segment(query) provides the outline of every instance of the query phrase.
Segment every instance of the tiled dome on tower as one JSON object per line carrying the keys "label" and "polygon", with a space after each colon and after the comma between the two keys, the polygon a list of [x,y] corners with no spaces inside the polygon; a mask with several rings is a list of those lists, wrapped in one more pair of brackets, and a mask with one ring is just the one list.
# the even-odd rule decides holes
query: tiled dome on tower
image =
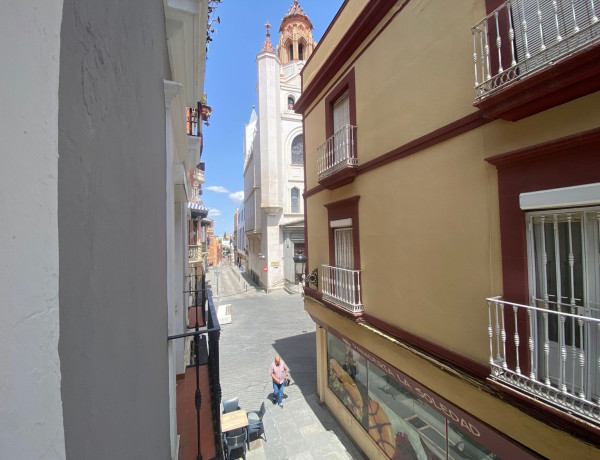
{"label": "tiled dome on tower", "polygon": [[297,60],[306,61],[310,56],[317,44],[313,40],[312,32],[313,26],[309,18],[299,4],[298,0],[294,0],[288,12],[281,21],[280,29],[279,44],[277,48],[277,53],[282,65],[286,64],[291,61]]}

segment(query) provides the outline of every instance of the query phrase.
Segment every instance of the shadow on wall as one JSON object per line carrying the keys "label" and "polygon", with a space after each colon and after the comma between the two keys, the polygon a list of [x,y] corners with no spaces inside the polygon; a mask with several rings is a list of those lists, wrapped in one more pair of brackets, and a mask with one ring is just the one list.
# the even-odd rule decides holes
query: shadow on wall
{"label": "shadow on wall", "polygon": [[297,385],[303,395],[307,396],[316,393],[317,389],[316,352],[316,335],[315,331],[310,332],[307,330],[301,334],[276,340],[273,344],[273,347],[286,363],[290,370],[290,374],[292,385]]}

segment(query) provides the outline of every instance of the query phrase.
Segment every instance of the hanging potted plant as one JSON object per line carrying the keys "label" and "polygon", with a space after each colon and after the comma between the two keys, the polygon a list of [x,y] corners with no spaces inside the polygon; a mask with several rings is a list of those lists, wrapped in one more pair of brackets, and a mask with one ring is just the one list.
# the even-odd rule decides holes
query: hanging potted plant
{"label": "hanging potted plant", "polygon": [[205,94],[201,102],[201,118],[205,123],[208,127],[209,123],[208,122],[210,118],[212,110],[211,106],[207,105],[206,102],[206,96]]}

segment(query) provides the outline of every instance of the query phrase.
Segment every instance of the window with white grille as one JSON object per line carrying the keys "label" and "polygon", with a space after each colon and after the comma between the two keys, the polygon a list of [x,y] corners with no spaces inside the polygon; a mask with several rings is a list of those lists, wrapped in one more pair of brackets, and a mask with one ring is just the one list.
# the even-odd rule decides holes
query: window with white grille
{"label": "window with white grille", "polygon": [[599,318],[600,298],[600,206],[576,209],[532,212],[527,214],[528,232],[528,258],[530,301],[533,306],[549,311],[550,315],[540,311],[532,319],[532,329],[538,352],[535,358],[533,371],[538,379],[550,381],[569,390],[595,399],[600,393],[598,371],[600,352],[599,331],[595,325],[590,325],[577,317]]}

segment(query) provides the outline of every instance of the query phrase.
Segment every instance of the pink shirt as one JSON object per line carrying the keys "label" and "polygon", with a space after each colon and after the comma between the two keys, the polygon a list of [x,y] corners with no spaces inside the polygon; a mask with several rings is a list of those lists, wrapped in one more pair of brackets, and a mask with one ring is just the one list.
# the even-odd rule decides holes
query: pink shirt
{"label": "pink shirt", "polygon": [[287,367],[285,363],[281,358],[280,362],[278,367],[273,361],[271,364],[269,373],[275,375],[276,378],[282,382],[285,377],[285,371],[288,371]]}

